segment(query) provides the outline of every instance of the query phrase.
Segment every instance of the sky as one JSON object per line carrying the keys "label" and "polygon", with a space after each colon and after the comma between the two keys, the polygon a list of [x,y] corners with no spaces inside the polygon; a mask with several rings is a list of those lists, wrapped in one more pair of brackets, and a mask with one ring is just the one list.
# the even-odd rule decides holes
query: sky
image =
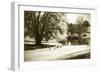
{"label": "sky", "polygon": [[71,23],[75,24],[76,20],[80,17],[83,17],[83,20],[88,20],[90,23],[90,14],[73,14],[75,13],[71,14],[73,13],[69,13],[67,14],[66,15],[67,20],[70,24]]}

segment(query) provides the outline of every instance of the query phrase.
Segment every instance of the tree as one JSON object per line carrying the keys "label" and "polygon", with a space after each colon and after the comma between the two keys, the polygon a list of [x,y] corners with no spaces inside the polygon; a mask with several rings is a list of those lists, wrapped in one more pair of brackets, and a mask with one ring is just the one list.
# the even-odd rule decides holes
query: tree
{"label": "tree", "polygon": [[51,37],[56,38],[55,36],[58,31],[62,34],[63,34],[64,30],[60,25],[62,24],[63,25],[61,22],[65,20],[62,20],[62,18],[64,15],[64,13],[52,12],[48,12],[34,11],[25,11],[24,14],[24,36],[27,36],[34,37],[36,45],[41,45],[41,41],[45,38],[47,40],[49,40]]}
{"label": "tree", "polygon": [[90,26],[90,23],[86,20],[83,21],[83,26],[88,27]]}
{"label": "tree", "polygon": [[[68,38],[73,41],[74,41],[74,37],[75,38],[79,41],[78,42],[80,46],[82,44],[82,40],[83,40],[81,37],[82,34],[88,31],[88,27],[90,27],[90,23],[86,20],[84,20],[82,19],[84,18],[79,16],[76,20],[76,23],[74,24],[70,23],[66,26],[68,26],[68,34],[70,34]],[[77,36],[73,35],[76,34],[77,34]]]}

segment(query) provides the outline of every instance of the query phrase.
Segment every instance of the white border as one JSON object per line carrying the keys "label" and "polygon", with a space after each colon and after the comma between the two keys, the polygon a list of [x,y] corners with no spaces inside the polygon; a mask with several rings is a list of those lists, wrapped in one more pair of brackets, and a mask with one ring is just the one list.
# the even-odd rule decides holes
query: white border
{"label": "white border", "polygon": [[[12,38],[13,36],[12,41],[12,46],[13,44],[12,49],[12,60],[11,69],[15,70],[18,71],[16,70],[21,70],[26,69],[24,70],[39,69],[56,68],[67,67],[65,68],[72,67],[78,67],[82,66],[84,67],[88,66],[92,66],[96,65],[96,50],[95,45],[96,47],[94,40],[95,42],[95,36],[94,38],[95,32],[96,19],[95,17],[96,9],[92,7],[93,8],[89,8],[85,6],[85,9],[82,5],[82,7],[70,5],[71,6],[67,5],[69,6],[66,5],[66,7],[60,6],[61,7],[57,6],[49,6],[37,5],[33,5],[30,3],[24,4],[26,3],[19,3],[15,2],[17,3],[12,3],[12,36],[13,34]],[[93,59],[85,60],[87,59],[81,60],[74,60],[58,61],[48,61],[44,62],[46,61],[40,62],[30,62],[24,63],[24,43],[23,45],[24,41],[24,32],[23,34],[24,30],[24,10],[33,11],[43,11],[58,12],[67,12],[71,13],[69,12],[78,13],[90,13],[91,15],[91,43],[92,41],[91,46],[91,52],[92,53],[91,56],[92,54],[91,58]],[[95,47],[95,51],[94,49]]]}

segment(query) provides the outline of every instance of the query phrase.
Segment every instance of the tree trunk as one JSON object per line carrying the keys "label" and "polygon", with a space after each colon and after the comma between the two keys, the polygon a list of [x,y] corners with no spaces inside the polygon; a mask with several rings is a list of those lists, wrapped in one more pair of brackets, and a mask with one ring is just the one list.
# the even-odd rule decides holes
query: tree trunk
{"label": "tree trunk", "polygon": [[80,46],[81,44],[81,34],[79,34],[79,39],[78,40]]}
{"label": "tree trunk", "polygon": [[41,41],[42,41],[41,37],[36,37],[35,40],[36,45],[40,45],[39,46],[41,45]]}
{"label": "tree trunk", "polygon": [[39,46],[41,45],[41,40],[36,40],[36,45],[40,45]]}

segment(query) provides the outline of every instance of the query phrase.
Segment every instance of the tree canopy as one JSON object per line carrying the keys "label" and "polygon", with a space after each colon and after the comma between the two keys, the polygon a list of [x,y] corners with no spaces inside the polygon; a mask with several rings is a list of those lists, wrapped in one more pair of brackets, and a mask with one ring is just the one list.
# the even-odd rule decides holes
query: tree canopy
{"label": "tree canopy", "polygon": [[[59,30],[60,35],[61,33],[62,35],[65,31],[66,33],[66,26],[64,17],[64,13],[56,12],[48,12],[34,11],[25,11],[24,14],[24,36],[27,36],[34,37],[35,41],[37,45],[40,45],[42,40],[45,38],[47,40],[49,40],[51,37],[56,38],[55,36]],[[65,29],[63,28],[64,26],[65,28]]]}

